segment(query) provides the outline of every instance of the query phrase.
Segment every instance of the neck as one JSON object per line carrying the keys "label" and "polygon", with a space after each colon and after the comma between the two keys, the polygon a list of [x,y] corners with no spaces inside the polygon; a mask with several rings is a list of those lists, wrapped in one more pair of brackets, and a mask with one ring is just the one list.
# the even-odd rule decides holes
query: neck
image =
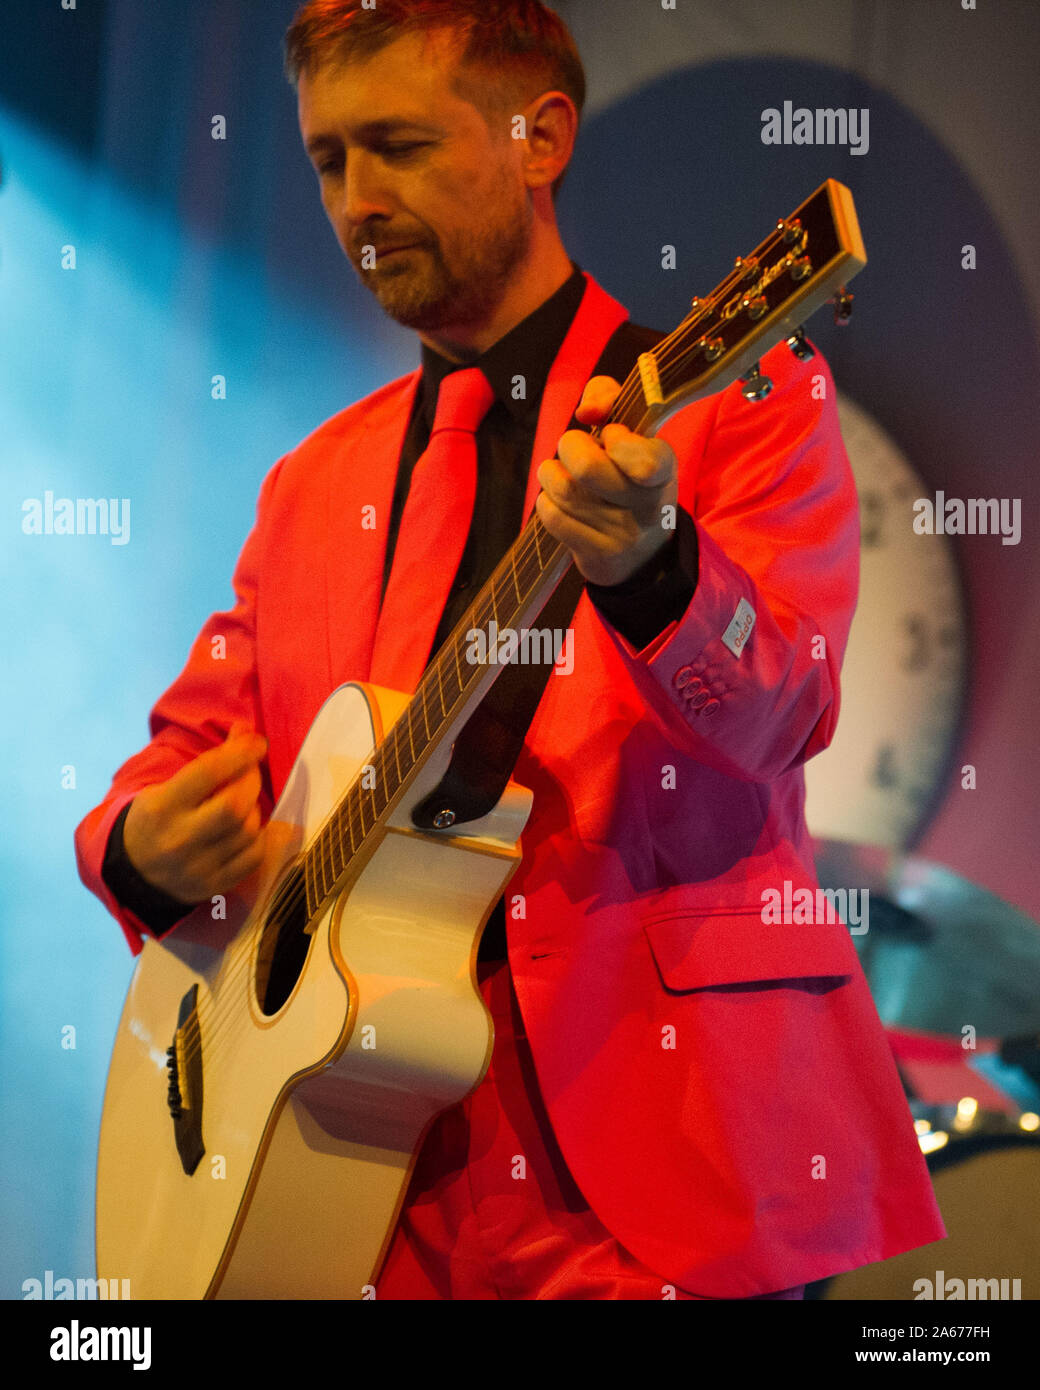
{"label": "neck", "polygon": [[554,223],[550,229],[537,220],[528,256],[518,267],[503,296],[486,319],[477,324],[446,325],[438,331],[418,334],[422,342],[454,363],[472,360],[486,351],[542,305],[565,283],[572,273],[572,266]]}

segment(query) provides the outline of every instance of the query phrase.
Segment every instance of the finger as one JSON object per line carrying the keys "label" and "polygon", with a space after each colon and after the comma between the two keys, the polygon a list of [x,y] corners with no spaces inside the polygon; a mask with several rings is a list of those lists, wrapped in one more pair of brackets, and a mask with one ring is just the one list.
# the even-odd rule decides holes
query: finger
{"label": "finger", "polygon": [[167,784],[171,803],[184,807],[198,806],[222,786],[256,766],[266,753],[267,743],[263,737],[254,733],[230,735],[225,743],[199,755],[170,778]]}
{"label": "finger", "polygon": [[587,384],[576,412],[577,418],[584,424],[596,425],[602,423],[609,413],[621,390],[621,384],[612,377],[604,376],[595,376]]}
{"label": "finger", "polygon": [[560,439],[559,458],[575,481],[596,495],[617,505],[644,508],[648,491],[666,486],[674,478],[677,466],[674,452],[665,441],[647,438],[633,433],[622,425],[607,425],[599,444],[581,431],[569,431]]}
{"label": "finger", "polygon": [[261,837],[263,830],[259,809],[251,813],[238,831],[221,838],[205,848],[205,863],[218,870],[223,864],[247,850]]}
{"label": "finger", "polygon": [[219,789],[191,814],[189,822],[189,834],[192,842],[200,846],[212,845],[237,835],[257,808],[262,784],[258,769],[254,766],[246,771],[241,777]]}
{"label": "finger", "polygon": [[[599,582],[587,566],[599,564],[610,565],[633,539],[622,521],[608,534],[601,525],[594,525],[584,518],[560,507],[547,490],[536,498],[536,509],[543,523],[550,534],[574,551],[578,565],[586,577]],[[631,525],[631,514],[622,513]]]}
{"label": "finger", "polygon": [[216,891],[223,891],[234,888],[261,868],[265,857],[265,837],[262,831],[252,845],[232,857],[223,864],[216,875],[216,882],[224,886]]}
{"label": "finger", "polygon": [[[621,522],[628,510],[622,501],[627,489],[621,474],[613,487],[610,480],[598,480],[593,472],[576,469],[582,475],[578,477],[558,459],[546,460],[538,469],[537,477],[541,485],[560,509],[568,514],[591,522],[595,518],[607,524],[611,520]],[[606,467],[612,467],[607,460]]]}
{"label": "finger", "polygon": [[661,487],[670,481],[676,473],[677,461],[673,450],[665,440],[639,435],[618,424],[610,424],[603,431],[602,446],[607,455],[633,485],[641,489]]}

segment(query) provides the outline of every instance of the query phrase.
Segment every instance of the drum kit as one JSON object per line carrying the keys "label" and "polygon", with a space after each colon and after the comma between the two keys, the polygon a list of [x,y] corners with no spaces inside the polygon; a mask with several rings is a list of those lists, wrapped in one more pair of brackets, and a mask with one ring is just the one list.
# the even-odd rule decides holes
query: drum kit
{"label": "drum kit", "polygon": [[886,1030],[948,1234],[946,1239],[808,1286],[806,1299],[873,1300],[1040,1298],[1040,925],[997,897],[939,865],[914,857],[833,840],[815,841],[817,874],[822,889],[867,889],[867,930],[851,934],[879,1015]]}

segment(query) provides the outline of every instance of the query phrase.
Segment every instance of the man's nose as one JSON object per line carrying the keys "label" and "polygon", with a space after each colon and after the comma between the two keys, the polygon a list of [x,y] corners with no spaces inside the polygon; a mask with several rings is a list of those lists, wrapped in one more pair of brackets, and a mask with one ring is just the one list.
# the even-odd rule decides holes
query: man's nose
{"label": "man's nose", "polygon": [[348,222],[355,227],[360,226],[373,217],[388,215],[392,210],[392,201],[379,160],[366,151],[354,149],[347,157],[342,192],[341,211]]}

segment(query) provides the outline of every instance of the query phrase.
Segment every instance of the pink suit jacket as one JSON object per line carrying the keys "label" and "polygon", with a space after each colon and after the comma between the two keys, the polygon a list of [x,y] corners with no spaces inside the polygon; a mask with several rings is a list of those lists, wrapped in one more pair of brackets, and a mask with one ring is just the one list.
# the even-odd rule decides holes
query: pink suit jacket
{"label": "pink suit jacket", "polygon": [[[745,402],[737,385],[685,408],[661,431],[679,457],[679,501],[697,521],[700,579],[686,614],[638,652],[581,596],[573,622],[573,673],[550,677],[514,776],[535,793],[521,866],[507,888],[507,939],[512,977],[554,1132],[573,1176],[603,1225],[666,1282],[706,1297],[746,1297],[826,1277],[944,1237],[945,1233],[900,1081],[846,926],[763,923],[764,891],[817,887],[804,812],[803,762],[829,745],[838,718],[840,666],[857,595],[859,539],[856,491],[838,430],[833,381],[821,356],[802,365],[781,345],[762,360],[775,389],[763,404]],[[80,875],[119,920],[135,953],[147,928],[116,902],[100,877],[113,820],[138,788],[166,778],[244,719],[269,738],[267,808],[280,792],[312,719],[336,685],[369,679],[396,467],[420,374],[417,370],[331,418],[271,468],[234,576],[237,604],[206,623],[181,675],[151,711],[152,742],[117,772],[108,796],[76,830]],[[533,510],[540,461],[553,456],[602,349],[626,311],[589,277],[584,300],[545,386],[524,515]],[[739,658],[722,639],[743,599],[756,619]],[[416,595],[417,625],[436,627],[451,576],[434,593]],[[226,636],[226,660],[211,660],[211,636]],[[376,528],[361,525],[373,506]]]}

